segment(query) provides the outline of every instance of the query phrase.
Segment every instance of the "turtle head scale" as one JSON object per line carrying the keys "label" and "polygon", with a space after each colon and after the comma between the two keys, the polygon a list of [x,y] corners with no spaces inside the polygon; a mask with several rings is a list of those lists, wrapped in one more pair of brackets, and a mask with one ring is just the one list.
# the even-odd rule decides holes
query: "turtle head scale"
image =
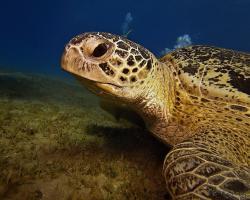
{"label": "turtle head scale", "polygon": [[91,32],[79,35],[70,40],[70,41],[66,46],[61,61],[62,68],[76,76],[87,88],[100,95],[106,95],[114,97],[124,97],[132,99],[134,93],[133,88],[138,88],[146,82],[153,70],[152,69],[155,63],[158,62],[154,55],[141,46],[121,36],[100,32]]}

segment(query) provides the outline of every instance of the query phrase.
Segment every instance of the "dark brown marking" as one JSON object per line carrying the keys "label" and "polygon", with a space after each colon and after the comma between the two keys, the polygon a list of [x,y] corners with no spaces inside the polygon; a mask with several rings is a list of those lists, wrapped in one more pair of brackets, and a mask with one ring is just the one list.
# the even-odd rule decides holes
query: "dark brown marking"
{"label": "dark brown marking", "polygon": [[133,73],[134,71],[134,73],[138,71],[138,68],[134,68],[132,71]]}
{"label": "dark brown marking", "polygon": [[133,66],[135,63],[134,59],[132,55],[130,55],[127,60],[127,64],[130,66]]}
{"label": "dark brown marking", "polygon": [[125,50],[129,50],[130,46],[129,48],[129,45],[128,45],[122,41],[119,41],[117,44],[117,46],[121,49]]}
{"label": "dark brown marking", "polygon": [[122,64],[123,63],[119,60],[117,60],[117,64],[118,66]]}
{"label": "dark brown marking", "polygon": [[217,190],[215,187],[207,185],[206,185],[202,186],[202,187],[198,189],[197,193],[210,199],[221,200],[237,200],[237,198],[236,198],[231,195],[221,191]]}
{"label": "dark brown marking", "polygon": [[146,61],[145,60],[141,60],[143,61],[139,64],[139,67],[143,67],[145,65]]}
{"label": "dark brown marking", "polygon": [[202,163],[205,162],[200,159],[196,157],[186,157],[179,159],[177,163],[176,161],[171,167],[170,165],[169,171],[172,172],[168,174],[172,174],[168,177],[173,178],[170,176],[175,176],[183,173],[191,171],[197,167]]}
{"label": "dark brown marking", "polygon": [[250,191],[250,187],[249,187],[245,184],[239,180],[231,180],[227,182],[223,185],[223,189],[224,188],[228,191],[230,191],[234,193],[243,193],[249,191]]}
{"label": "dark brown marking", "polygon": [[135,76],[133,76],[129,79],[133,82],[136,82],[137,80]]}
{"label": "dark brown marking", "polygon": [[128,74],[129,73],[129,69],[125,68],[124,68],[122,72],[125,74]]}
{"label": "dark brown marking", "polygon": [[135,49],[131,49],[131,51],[130,52],[134,55],[138,55],[140,53]]}
{"label": "dark brown marking", "polygon": [[103,71],[104,71],[107,66],[107,63],[103,63],[99,64],[99,65]]}
{"label": "dark brown marking", "polygon": [[179,195],[184,194],[188,192],[190,192],[194,190],[199,186],[203,184],[205,181],[205,180],[198,177],[194,175],[190,174],[185,174],[178,176],[173,178],[173,179],[170,183],[170,188],[175,188],[175,189],[171,191],[174,192],[174,195]]}
{"label": "dark brown marking", "polygon": [[107,63],[103,63],[99,64],[100,68],[108,75],[114,75],[114,71],[109,67]]}
{"label": "dark brown marking", "polygon": [[140,55],[136,55],[138,56],[135,56],[136,61],[138,62],[142,60],[142,57]]}
{"label": "dark brown marking", "polygon": [[146,68],[148,70],[150,70],[152,67],[152,61],[150,59],[147,63]]}
{"label": "dark brown marking", "polygon": [[122,82],[126,81],[127,79],[125,77],[121,76],[120,79]]}
{"label": "dark brown marking", "polygon": [[230,108],[236,110],[243,112],[247,112],[248,110],[246,107],[238,105],[231,105]]}
{"label": "dark brown marking", "polygon": [[209,163],[210,164],[205,164],[200,167],[196,170],[196,173],[205,177],[209,177],[214,175],[224,170],[222,167],[220,167],[217,165]]}
{"label": "dark brown marking", "polygon": [[80,35],[79,35],[73,38],[70,42],[71,44],[76,45],[82,42],[82,40],[86,38],[88,36],[86,34],[82,34]]}
{"label": "dark brown marking", "polygon": [[231,172],[226,172],[222,174],[224,175],[222,176],[231,177],[229,178],[234,178],[236,176]]}
{"label": "dark brown marking", "polygon": [[206,103],[209,102],[211,102],[207,99],[203,98],[201,98],[201,101]]}
{"label": "dark brown marking", "polygon": [[195,63],[191,63],[189,64],[186,66],[185,66],[182,68],[184,72],[189,74],[194,75],[198,72],[199,66],[199,65]]}
{"label": "dark brown marking", "polygon": [[115,54],[116,52],[117,54],[118,55],[122,58],[126,58],[128,56],[128,52],[121,50],[115,50]]}
{"label": "dark brown marking", "polygon": [[198,100],[198,97],[190,95],[192,96],[189,96],[193,99]]}
{"label": "dark brown marking", "polygon": [[146,59],[148,59],[150,57],[148,52],[146,52],[148,51],[144,49],[144,48],[140,46],[138,49],[141,55]]}
{"label": "dark brown marking", "polygon": [[222,158],[212,155],[205,154],[200,156],[202,157],[202,158],[208,161],[214,162],[214,163],[223,165],[228,167],[232,167],[233,166],[232,163]]}
{"label": "dark brown marking", "polygon": [[240,118],[234,118],[238,121],[244,121]]}
{"label": "dark brown marking", "polygon": [[246,94],[250,95],[250,86],[249,88],[250,82],[250,78],[247,78],[245,77],[241,74],[234,70],[230,70],[229,72],[230,80],[228,82],[235,88],[239,91],[246,93]]}
{"label": "dark brown marking", "polygon": [[224,181],[226,179],[222,176],[218,175],[214,176],[213,175],[210,179],[209,177],[209,182],[210,184],[217,185]]}

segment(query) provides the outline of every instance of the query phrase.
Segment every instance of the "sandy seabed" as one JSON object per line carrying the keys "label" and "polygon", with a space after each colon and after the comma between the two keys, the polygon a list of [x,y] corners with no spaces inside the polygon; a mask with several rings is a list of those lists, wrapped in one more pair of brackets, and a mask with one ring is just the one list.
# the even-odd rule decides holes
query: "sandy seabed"
{"label": "sandy seabed", "polygon": [[134,199],[145,200],[155,200],[168,199],[162,174],[162,165],[167,149],[145,130],[124,119],[117,120],[114,116],[102,110],[98,105],[98,99],[75,82],[52,78],[40,75],[36,75],[17,73],[0,72],[0,199],[7,200],[112,200]]}

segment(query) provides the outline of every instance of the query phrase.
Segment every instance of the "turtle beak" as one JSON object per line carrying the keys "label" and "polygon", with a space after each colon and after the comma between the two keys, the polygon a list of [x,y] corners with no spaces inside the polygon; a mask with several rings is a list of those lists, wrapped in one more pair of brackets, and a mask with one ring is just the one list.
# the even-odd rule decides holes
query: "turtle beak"
{"label": "turtle beak", "polygon": [[79,81],[91,91],[97,94],[97,95],[104,96],[110,94],[116,94],[120,86],[114,82],[113,81],[113,80],[107,77],[99,65],[100,64],[92,59],[90,59],[80,52],[79,49],[74,46],[70,46],[72,47],[66,47],[62,55],[61,60],[61,65],[62,69],[74,75],[78,81]]}
{"label": "turtle beak", "polygon": [[98,82],[106,82],[108,81],[105,75],[101,69],[102,68],[98,67],[98,63],[91,61],[87,58],[80,52],[79,48],[73,46],[65,50],[61,59],[61,65],[62,69],[78,77]]}
{"label": "turtle beak", "polygon": [[66,47],[62,55],[61,60],[61,65],[62,69],[68,72],[72,73],[76,70],[75,65],[72,64],[75,62],[76,62],[79,56],[79,54],[77,50],[77,49],[74,48],[66,49]]}

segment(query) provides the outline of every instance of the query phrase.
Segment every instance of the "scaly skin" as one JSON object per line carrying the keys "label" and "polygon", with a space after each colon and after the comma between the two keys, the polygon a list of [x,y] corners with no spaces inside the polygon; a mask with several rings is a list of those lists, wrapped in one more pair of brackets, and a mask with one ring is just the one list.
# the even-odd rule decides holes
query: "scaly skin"
{"label": "scaly skin", "polygon": [[166,181],[168,191],[174,199],[245,199],[250,198],[250,148],[250,88],[250,54],[242,53],[213,47],[201,46],[193,46],[177,50],[165,56],[159,60],[151,53],[141,46],[121,37],[107,33],[85,33],[72,39],[66,47],[62,59],[62,65],[63,69],[75,75],[91,91],[109,100],[119,102],[138,112],[144,120],[147,127],[155,136],[165,143],[173,145],[173,150],[166,156],[163,173]]}

